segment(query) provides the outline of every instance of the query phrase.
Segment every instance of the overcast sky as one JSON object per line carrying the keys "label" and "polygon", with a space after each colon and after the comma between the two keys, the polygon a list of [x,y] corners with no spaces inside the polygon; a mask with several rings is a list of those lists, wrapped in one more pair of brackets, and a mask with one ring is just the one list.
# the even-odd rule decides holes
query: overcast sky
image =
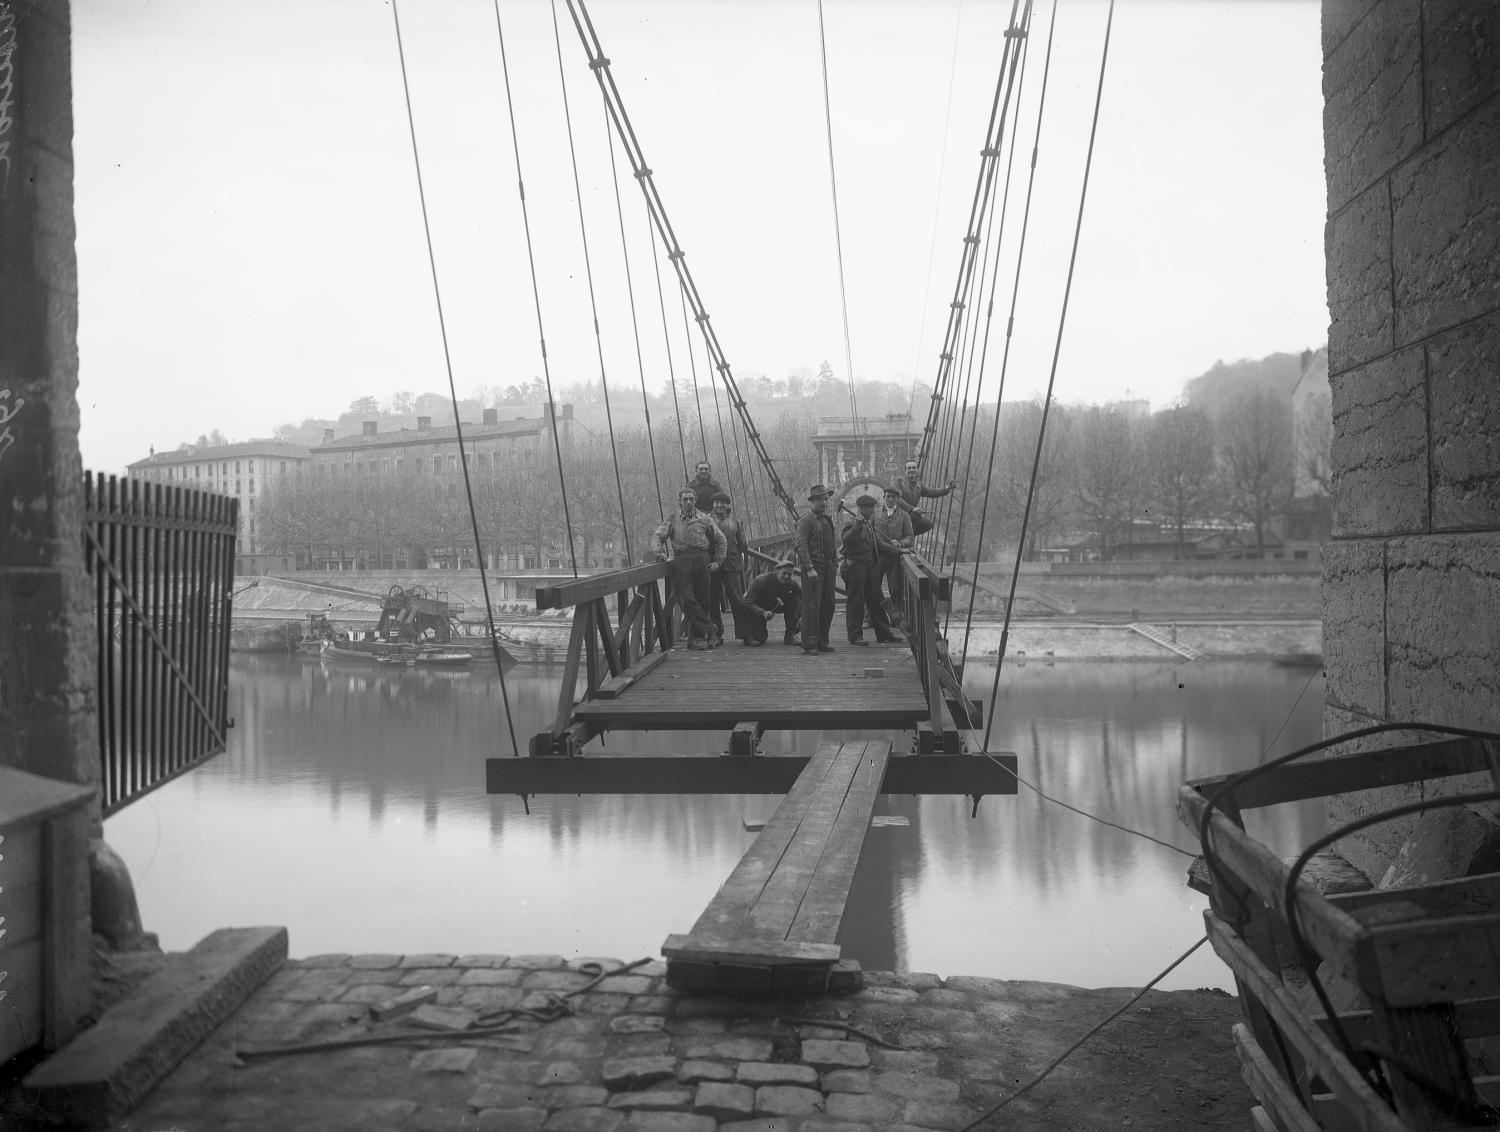
{"label": "overcast sky", "polygon": [[[233,439],[264,437],[280,424],[340,414],[356,397],[448,388],[389,1],[371,0],[83,0],[73,5],[82,442],[85,466],[107,472],[217,428]],[[1212,363],[1325,342],[1319,7],[1315,0],[1119,0],[1057,392],[1067,402],[1142,396],[1161,408]],[[595,0],[589,11],[717,334],[739,379],[845,362],[816,0]],[[853,369],[862,379],[934,380],[1011,5],[930,0],[825,0],[824,14]],[[543,376],[493,0],[403,0],[401,25],[455,380],[460,394]],[[558,387],[599,377],[550,4],[541,0],[500,4],[552,380]],[[1035,395],[1045,384],[1054,342],[1106,23],[1102,0],[1060,3],[1006,397]],[[562,0],[557,15],[608,378],[618,397],[640,391],[602,103]],[[662,389],[668,368],[643,202],[620,153],[625,223],[648,386]],[[1020,140],[1001,276],[1012,273],[1051,6],[1038,3],[1017,126]],[[997,311],[983,395],[993,403],[1009,287]],[[687,373],[681,305],[667,290],[674,365]]]}

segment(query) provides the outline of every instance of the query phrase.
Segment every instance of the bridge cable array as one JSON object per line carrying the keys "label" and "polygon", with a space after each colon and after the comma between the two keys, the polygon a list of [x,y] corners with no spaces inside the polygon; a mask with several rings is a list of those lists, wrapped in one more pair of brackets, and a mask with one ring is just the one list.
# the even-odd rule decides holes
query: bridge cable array
{"label": "bridge cable array", "polygon": [[610,69],[610,61],[604,54],[583,0],[566,0],[573,21],[605,101],[609,115],[644,195],[651,220],[675,270],[684,293],[713,359],[714,368],[725,385],[732,406],[739,415],[746,435],[762,465],[774,492],[783,505],[790,521],[794,523],[799,516],[797,505],[784,486],[757,430],[712,326],[667,215],[651,169],[647,164]]}
{"label": "bridge cable array", "polygon": [[[997,692],[1008,641],[1009,629],[1025,543],[1025,536],[1034,503],[1035,491],[1062,344],[1075,270],[1095,146],[1111,37],[1115,0],[1110,0],[1106,22],[1093,112],[1073,238],[1049,376],[1025,506],[1005,611],[1005,616],[992,685],[992,698]],[[987,723],[984,747],[988,748],[994,722],[992,713]]]}
{"label": "bridge cable array", "polygon": [[[449,384],[467,504],[477,552],[482,545],[458,406],[450,349],[425,195],[400,24],[398,0],[391,1],[412,151],[446,371]],[[514,757],[520,756],[499,644],[483,555],[478,553],[480,580],[486,608],[486,627],[500,683],[502,702]]]}
{"label": "bridge cable array", "polygon": [[494,0],[497,34],[500,50],[513,152],[516,164],[518,193],[523,221],[544,377],[547,391],[548,409],[566,527],[568,533],[569,555],[574,578],[579,576],[573,527],[561,452],[555,399],[550,374],[533,242],[526,199],[508,62],[498,0]]}
{"label": "bridge cable array", "polygon": [[833,135],[826,35],[823,1],[817,0],[822,82],[834,228],[842,317],[842,324],[852,428],[858,445],[861,438],[860,419],[857,408],[852,350],[849,323],[846,276],[844,263]]}
{"label": "bridge cable array", "polygon": [[626,509],[617,448],[594,281],[571,116],[565,70],[563,64],[560,30],[557,19],[556,0],[552,0],[551,13],[566,128],[589,297],[592,322],[600,371],[601,388],[604,401],[612,461],[619,507],[622,534],[627,562],[633,562],[630,534],[630,521]]}
{"label": "bridge cable array", "polygon": [[647,390],[640,333],[623,209],[622,197],[620,192],[613,134],[610,130],[609,113],[605,106],[605,134],[609,141],[610,166],[618,221],[637,364],[639,374],[645,424],[660,519],[665,519],[664,502]]}

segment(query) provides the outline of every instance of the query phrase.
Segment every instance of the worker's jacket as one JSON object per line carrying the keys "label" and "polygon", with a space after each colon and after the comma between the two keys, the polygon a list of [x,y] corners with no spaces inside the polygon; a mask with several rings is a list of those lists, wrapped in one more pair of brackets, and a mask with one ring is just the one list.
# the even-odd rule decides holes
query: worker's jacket
{"label": "worker's jacket", "polygon": [[[680,511],[675,512],[654,531],[652,538],[653,549],[657,554],[665,556],[680,554],[686,551],[704,551],[710,554],[713,562],[722,564],[725,558],[727,545],[724,535],[711,515],[696,510],[692,517],[684,518]],[[670,541],[672,549],[669,553],[667,545]]]}
{"label": "worker's jacket", "polygon": [[833,524],[828,514],[818,515],[810,512],[800,518],[797,525],[794,545],[796,561],[802,569],[814,568],[822,570],[832,569],[838,558]]}

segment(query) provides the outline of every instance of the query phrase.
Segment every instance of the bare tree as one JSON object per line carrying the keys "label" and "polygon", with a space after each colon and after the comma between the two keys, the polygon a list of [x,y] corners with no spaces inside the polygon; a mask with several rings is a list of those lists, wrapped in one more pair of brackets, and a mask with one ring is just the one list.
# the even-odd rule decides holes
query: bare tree
{"label": "bare tree", "polygon": [[1081,514],[1097,537],[1101,561],[1109,561],[1111,543],[1121,526],[1131,520],[1131,502],[1137,494],[1141,465],[1138,449],[1128,421],[1122,414],[1095,406],[1085,410],[1081,420],[1077,461],[1077,498]]}
{"label": "bare tree", "polygon": [[1293,484],[1294,460],[1291,411],[1285,400],[1267,391],[1259,389],[1241,394],[1221,419],[1219,429],[1220,464],[1225,476],[1229,504],[1234,514],[1254,527],[1258,557],[1264,557],[1265,534],[1273,515],[1290,499]]}
{"label": "bare tree", "polygon": [[1176,558],[1185,558],[1185,528],[1189,520],[1200,515],[1211,505],[1215,490],[1215,468],[1213,426],[1201,409],[1178,407],[1159,412],[1152,417],[1146,441],[1146,477],[1152,502],[1174,527],[1176,540]]}

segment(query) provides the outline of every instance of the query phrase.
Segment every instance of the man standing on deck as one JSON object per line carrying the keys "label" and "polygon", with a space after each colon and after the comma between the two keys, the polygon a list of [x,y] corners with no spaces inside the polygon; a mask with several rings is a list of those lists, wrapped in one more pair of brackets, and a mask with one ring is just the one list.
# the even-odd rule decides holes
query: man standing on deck
{"label": "man standing on deck", "polygon": [[872,522],[878,536],[879,550],[877,569],[880,577],[884,579],[893,609],[899,613],[903,604],[903,575],[901,565],[902,552],[914,547],[914,535],[910,515],[900,507],[901,494],[896,486],[884,488],[882,506],[875,512]]}
{"label": "man standing on deck", "polygon": [[726,555],[721,569],[712,576],[710,587],[709,618],[717,639],[721,644],[724,636],[722,613],[726,599],[732,614],[736,637],[745,639],[742,607],[744,566],[750,554],[744,529],[737,518],[731,514],[731,497],[722,491],[714,495],[712,517],[726,539]]}
{"label": "man standing on deck", "polygon": [[784,645],[796,645],[801,604],[801,591],[793,575],[793,562],[783,560],[776,563],[774,570],[756,577],[745,591],[743,614],[746,632],[743,638],[745,645],[755,647],[765,644],[768,638],[767,624],[778,610],[782,612],[784,621]]}
{"label": "man standing on deck", "polygon": [[829,637],[834,611],[837,554],[833,524],[826,512],[831,491],[819,482],[809,489],[810,512],[799,519],[795,536],[795,556],[801,571],[804,606],[802,617],[802,646],[805,655],[834,652]]}
{"label": "man standing on deck", "polygon": [[859,496],[856,502],[858,513],[843,529],[841,540],[846,570],[846,624],[848,640],[853,646],[868,646],[863,636],[863,624],[867,604],[877,641],[884,643],[894,643],[902,639],[891,627],[881,600],[877,567],[880,549],[874,527],[875,498],[867,494]]}
{"label": "man standing on deck", "polygon": [[710,576],[720,570],[726,554],[726,539],[711,516],[697,509],[694,489],[685,486],[679,493],[679,509],[654,531],[652,543],[658,562],[670,560],[669,584],[675,599],[681,603],[688,623],[688,649],[701,650],[711,647],[711,626],[707,612]]}
{"label": "man standing on deck", "polygon": [[711,476],[711,465],[705,460],[699,462],[696,466],[695,478],[687,485],[694,492],[696,506],[700,512],[711,513],[714,497],[725,490]]}
{"label": "man standing on deck", "polygon": [[905,465],[905,478],[897,480],[895,484],[900,496],[899,506],[910,514],[915,535],[920,535],[932,529],[933,521],[920,511],[921,500],[925,498],[940,498],[952,492],[956,486],[956,480],[950,479],[946,487],[939,489],[929,488],[921,485],[917,460],[908,460]]}

